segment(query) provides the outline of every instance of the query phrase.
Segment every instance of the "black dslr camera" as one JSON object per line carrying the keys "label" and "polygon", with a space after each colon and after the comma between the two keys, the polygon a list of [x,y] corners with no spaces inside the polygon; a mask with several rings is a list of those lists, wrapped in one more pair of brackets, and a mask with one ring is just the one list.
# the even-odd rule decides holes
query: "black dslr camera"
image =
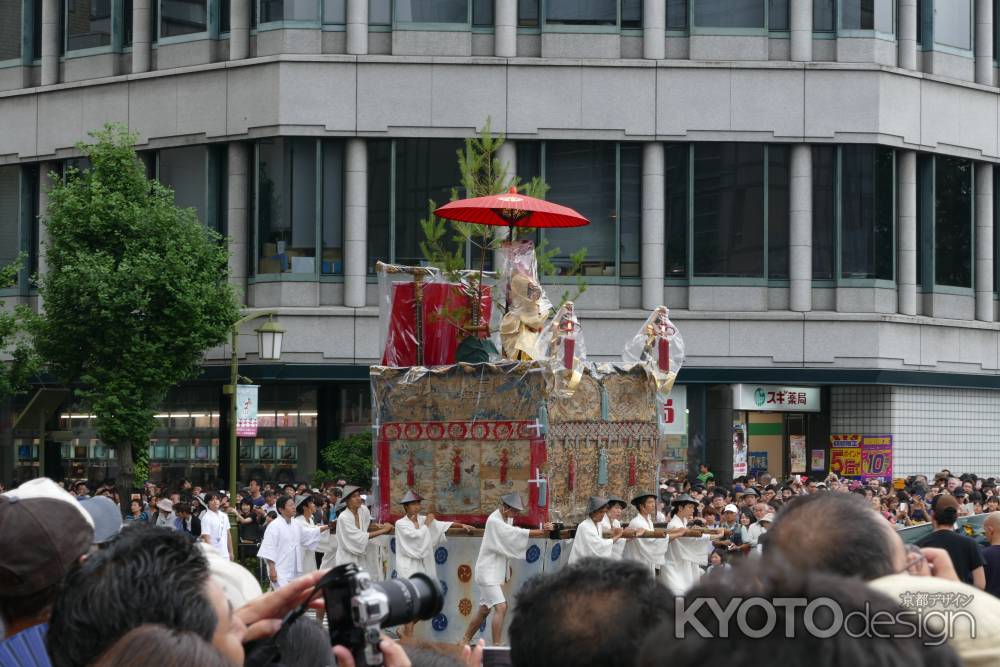
{"label": "black dslr camera", "polygon": [[432,618],[442,611],[445,595],[438,581],[420,573],[408,579],[397,578],[382,582],[373,582],[368,573],[352,564],[345,564],[332,569],[317,583],[317,589],[323,591],[331,644],[348,647],[352,651],[357,667],[383,665],[383,657],[378,647],[380,640],[380,629]]}

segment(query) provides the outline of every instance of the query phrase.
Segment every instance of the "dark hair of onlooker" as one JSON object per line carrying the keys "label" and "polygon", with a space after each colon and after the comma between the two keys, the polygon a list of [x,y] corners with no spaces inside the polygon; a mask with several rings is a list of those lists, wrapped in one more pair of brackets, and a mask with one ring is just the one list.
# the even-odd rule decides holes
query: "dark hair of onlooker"
{"label": "dark hair of onlooker", "polygon": [[768,533],[764,553],[777,552],[791,567],[799,569],[812,569],[869,580],[893,574],[893,556],[892,545],[888,539],[883,539],[885,520],[879,513],[873,511],[869,501],[856,494],[827,493],[796,497],[785,504]]}
{"label": "dark hair of onlooker", "polygon": [[[670,592],[654,580],[648,568],[636,562],[586,558],[553,574],[537,576],[528,581],[517,595],[510,627],[511,661],[517,667],[568,665],[575,667],[630,667],[635,664],[636,649],[653,628],[671,617]],[[608,622],[613,622],[614,630],[602,626]]]}
{"label": "dark hair of onlooker", "polygon": [[286,667],[324,667],[334,665],[334,660],[330,645],[330,640],[327,631],[318,623],[307,617],[302,617],[290,626],[286,632],[277,643],[281,657],[281,666]]}
{"label": "dark hair of onlooker", "polygon": [[207,507],[210,502],[214,499],[222,500],[221,495],[215,492],[207,492],[204,497],[204,505]]}
{"label": "dark hair of onlooker", "polygon": [[[685,597],[685,608],[697,622],[667,623],[648,633],[637,663],[640,667],[699,667],[724,664],[728,667],[758,667],[762,664],[870,667],[956,667],[962,664],[949,645],[926,646],[919,633],[913,633],[912,617],[907,624],[897,614],[903,612],[898,603],[870,589],[861,581],[788,565],[765,557],[702,579]],[[818,605],[755,604],[733,614],[717,615],[707,603],[695,609],[698,599],[714,599],[723,610],[734,601],[791,599],[822,600]],[[881,618],[877,633],[859,633],[856,622],[849,625],[850,634],[843,629],[832,636],[814,630],[834,628],[836,620],[831,609],[835,605],[841,612],[841,622],[851,613],[859,613],[870,619]],[[794,638],[786,638],[789,626]]]}
{"label": "dark hair of onlooker", "polygon": [[15,597],[5,596],[0,596],[0,620],[8,624],[20,619],[35,619],[41,617],[44,611],[53,603],[59,588],[57,583],[47,588],[28,595]]}
{"label": "dark hair of onlooker", "polygon": [[186,502],[180,502],[173,507],[174,514],[178,514],[183,513],[187,514],[191,513],[192,509],[190,503]]}
{"label": "dark hair of onlooker", "polygon": [[143,624],[158,623],[173,629],[192,631],[210,643],[218,620],[214,609],[204,590],[210,574],[208,564],[202,552],[183,535],[171,529],[137,525],[124,532],[104,549],[91,555],[68,573],[53,608],[48,631],[48,648],[53,667],[83,667],[91,662],[129,631]]}
{"label": "dark hair of onlooker", "polygon": [[294,503],[294,498],[291,496],[281,495],[277,500],[275,506],[277,510],[281,510],[289,503]]}
{"label": "dark hair of onlooker", "polygon": [[161,667],[233,667],[208,641],[193,632],[186,630],[172,629],[156,624],[146,624],[133,629],[112,644],[103,654],[90,664],[90,667],[146,667],[151,664]]}

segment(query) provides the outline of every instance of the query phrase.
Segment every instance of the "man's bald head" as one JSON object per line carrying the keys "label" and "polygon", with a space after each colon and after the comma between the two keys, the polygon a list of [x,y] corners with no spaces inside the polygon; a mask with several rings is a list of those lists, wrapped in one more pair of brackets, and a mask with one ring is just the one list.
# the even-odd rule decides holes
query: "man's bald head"
{"label": "man's bald head", "polygon": [[795,498],[784,505],[768,533],[764,548],[768,555],[777,555],[793,568],[816,569],[846,576],[858,576],[868,581],[891,574],[906,566],[906,558],[902,541],[881,515],[873,510],[865,499],[856,494],[815,494]]}
{"label": "man's bald head", "polygon": [[983,525],[985,534],[991,545],[995,545],[1000,544],[1000,512],[995,512],[987,515]]}

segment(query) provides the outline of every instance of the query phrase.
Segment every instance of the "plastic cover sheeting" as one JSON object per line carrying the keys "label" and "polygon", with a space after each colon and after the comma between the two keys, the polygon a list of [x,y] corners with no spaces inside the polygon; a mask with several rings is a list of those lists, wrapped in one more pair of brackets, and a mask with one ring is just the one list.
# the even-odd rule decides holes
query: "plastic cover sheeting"
{"label": "plastic cover sheeting", "polygon": [[503,243],[501,247],[503,258],[498,293],[504,295],[506,310],[499,328],[503,357],[514,360],[532,360],[535,356],[540,332],[552,310],[552,305],[540,284],[534,245],[529,239]]}
{"label": "plastic cover sheeting", "polygon": [[[488,334],[493,308],[492,302],[494,273],[483,273],[483,286],[479,289],[480,271],[460,271],[455,281],[449,280],[436,268],[381,264],[377,266],[379,278],[380,332],[384,343],[382,365],[397,367],[446,365],[456,363],[456,352],[466,339],[479,340],[480,335]],[[471,306],[479,296],[478,319]],[[484,352],[484,362],[497,355]]]}
{"label": "plastic cover sheeting", "polygon": [[561,399],[572,396],[581,379],[587,364],[587,353],[582,326],[576,315],[574,303],[567,301],[557,312],[555,316],[543,329],[536,345],[535,359],[546,360],[553,375],[553,394]]}
{"label": "plastic cover sheeting", "polygon": [[669,310],[664,306],[659,306],[650,315],[642,327],[625,348],[621,359],[627,363],[644,363],[655,378],[658,394],[663,398],[669,393],[684,362],[685,350],[683,339],[679,331],[669,319]]}

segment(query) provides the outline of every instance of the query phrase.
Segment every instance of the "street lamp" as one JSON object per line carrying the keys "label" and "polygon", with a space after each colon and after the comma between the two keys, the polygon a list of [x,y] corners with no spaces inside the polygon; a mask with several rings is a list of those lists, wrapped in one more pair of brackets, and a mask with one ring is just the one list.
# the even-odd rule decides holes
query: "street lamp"
{"label": "street lamp", "polygon": [[[237,490],[237,476],[238,472],[237,461],[238,450],[237,425],[237,393],[236,388],[239,381],[238,366],[238,339],[241,326],[251,321],[265,317],[270,318],[256,330],[258,341],[258,355],[261,360],[279,360],[285,331],[274,319],[276,311],[265,311],[250,314],[236,321],[232,326],[231,338],[230,383],[224,387],[224,392],[230,396],[229,441],[229,477],[230,507],[238,511]],[[238,520],[231,514],[231,530],[234,558],[238,556]]]}

